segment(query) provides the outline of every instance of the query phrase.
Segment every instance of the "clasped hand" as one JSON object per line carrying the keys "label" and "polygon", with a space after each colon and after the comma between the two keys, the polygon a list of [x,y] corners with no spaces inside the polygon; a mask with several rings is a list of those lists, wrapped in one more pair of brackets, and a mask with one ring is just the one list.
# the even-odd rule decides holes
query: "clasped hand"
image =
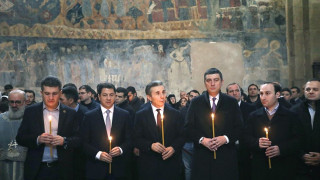
{"label": "clasped hand", "polygon": [[64,142],[64,138],[58,135],[55,136],[51,134],[47,133],[43,133],[39,136],[38,141],[41,145],[43,143],[49,146],[51,145],[52,146],[58,146],[58,145],[62,146]]}
{"label": "clasped hand", "polygon": [[173,155],[175,151],[173,147],[169,146],[170,147],[166,147],[161,144],[157,142],[158,143],[154,143],[151,145],[151,149],[155,152],[162,154],[162,159],[165,160],[169,158]]}
{"label": "clasped hand", "polygon": [[309,165],[314,166],[318,165],[320,162],[320,153],[318,152],[310,152],[307,154],[305,154],[304,153],[303,158],[305,162],[305,164]]}
{"label": "clasped hand", "polygon": [[101,152],[100,156],[100,160],[103,161],[108,162],[106,163],[110,163],[112,162],[112,158],[117,156],[121,155],[121,152],[119,147],[117,146],[113,148],[112,148],[110,152],[109,153],[105,152]]}
{"label": "clasped hand", "polygon": [[204,138],[201,143],[203,145],[209,149],[211,151],[217,151],[219,147],[223,145],[227,142],[225,137],[223,136],[217,136],[219,137],[209,138]]}
{"label": "clasped hand", "polygon": [[259,147],[262,149],[266,148],[266,152],[265,153],[268,158],[270,158],[275,157],[280,155],[280,150],[278,146],[277,145],[273,146],[271,146],[272,142],[267,138],[261,137],[263,138],[259,138]]}

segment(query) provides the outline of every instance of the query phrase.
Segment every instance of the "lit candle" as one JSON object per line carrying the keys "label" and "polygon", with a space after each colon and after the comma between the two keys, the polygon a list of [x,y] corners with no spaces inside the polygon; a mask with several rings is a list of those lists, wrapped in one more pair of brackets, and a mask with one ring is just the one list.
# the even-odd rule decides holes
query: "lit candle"
{"label": "lit candle", "polygon": [[162,145],[165,146],[164,137],[164,130],[163,123],[164,117],[165,116],[161,115],[161,120],[162,134]]}
{"label": "lit candle", "polygon": [[[112,146],[112,138],[110,135],[109,140],[109,154],[111,152]],[[109,165],[109,174],[111,174],[111,162]]]}
{"label": "lit candle", "polygon": [[[266,138],[268,138],[269,140],[268,135],[268,128],[264,128],[264,129],[266,133]],[[271,159],[269,158],[268,157],[269,169],[271,169]]]}
{"label": "lit candle", "polygon": [[[48,116],[49,122],[49,132],[51,136],[52,133],[52,116],[50,115]],[[53,152],[52,145],[50,145],[50,157],[53,158]]]}
{"label": "lit candle", "polygon": [[[212,120],[212,125],[213,139],[215,137],[215,133],[214,124],[214,113],[211,114]],[[216,151],[214,151],[214,159],[216,159]]]}

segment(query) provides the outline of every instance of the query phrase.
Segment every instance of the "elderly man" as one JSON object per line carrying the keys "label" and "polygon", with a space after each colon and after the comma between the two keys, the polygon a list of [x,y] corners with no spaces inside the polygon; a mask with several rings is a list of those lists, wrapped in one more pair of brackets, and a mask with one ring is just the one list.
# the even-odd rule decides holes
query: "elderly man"
{"label": "elderly man", "polygon": [[25,93],[20,90],[14,90],[9,93],[9,111],[4,113],[0,114],[0,130],[1,134],[0,139],[0,179],[13,180],[18,180],[23,179],[23,165],[25,158],[27,149],[18,145],[15,139],[18,129],[22,120],[25,108]]}

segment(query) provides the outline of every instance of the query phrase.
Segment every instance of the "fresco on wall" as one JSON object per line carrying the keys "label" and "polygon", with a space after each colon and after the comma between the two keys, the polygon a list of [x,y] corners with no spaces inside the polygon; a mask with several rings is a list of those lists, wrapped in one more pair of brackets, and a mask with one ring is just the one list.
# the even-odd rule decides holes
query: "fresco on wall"
{"label": "fresco on wall", "polygon": [[[168,92],[178,94],[182,90],[190,90],[194,88],[202,90],[202,85],[198,87],[193,87],[194,84],[200,84],[194,79],[199,79],[204,71],[211,66],[221,67],[223,72],[228,72],[225,79],[233,80],[232,76],[243,76],[238,83],[245,87],[252,83],[260,84],[265,81],[277,81],[281,83],[285,86],[288,84],[288,64],[286,58],[285,39],[277,36],[271,36],[257,37],[247,36],[242,39],[237,41],[231,39],[229,43],[223,42],[216,42],[215,46],[211,43],[205,40],[150,40],[128,41],[93,41],[79,40],[39,41],[39,39],[33,39],[9,41],[0,42],[0,84],[5,84],[10,83],[17,87],[33,89],[39,89],[42,78],[48,75],[58,76],[63,83],[73,82],[78,86],[87,84],[95,88],[98,83],[103,82],[109,82],[122,87],[133,86],[137,88],[138,92],[144,94],[145,85],[152,80],[162,80],[166,85]],[[197,53],[198,49],[207,49],[203,58],[203,53]],[[194,56],[190,56],[192,49]],[[243,67],[233,68],[239,65]],[[210,50],[211,45],[213,49]]]}
{"label": "fresco on wall", "polygon": [[244,78],[244,84],[248,85],[252,83],[260,84],[266,81],[276,81],[281,83],[283,87],[287,87],[289,85],[288,78],[289,80],[288,71],[288,66],[286,50],[286,42],[284,37],[268,36],[266,37],[249,37],[245,40],[246,44],[243,51],[243,55],[245,59],[245,65],[246,75]]}
{"label": "fresco on wall", "polygon": [[218,33],[222,31],[238,32],[277,31],[285,26],[284,8],[281,4],[282,0],[269,0],[265,1],[257,0],[221,0],[217,1],[205,0],[93,0],[39,0],[35,1],[17,0],[0,0],[0,36],[15,36],[38,37],[62,38],[85,39],[174,39],[197,38],[210,38]]}

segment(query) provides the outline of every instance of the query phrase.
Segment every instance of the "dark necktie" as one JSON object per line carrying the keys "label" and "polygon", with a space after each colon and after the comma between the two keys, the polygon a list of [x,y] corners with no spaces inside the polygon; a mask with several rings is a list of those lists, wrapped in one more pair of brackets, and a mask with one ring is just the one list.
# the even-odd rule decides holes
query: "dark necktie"
{"label": "dark necktie", "polygon": [[156,109],[157,113],[157,126],[160,133],[161,133],[161,115],[160,110],[162,109]]}
{"label": "dark necktie", "polygon": [[212,112],[215,113],[216,107],[215,100],[217,99],[214,97],[212,98],[213,102],[212,107]]}

